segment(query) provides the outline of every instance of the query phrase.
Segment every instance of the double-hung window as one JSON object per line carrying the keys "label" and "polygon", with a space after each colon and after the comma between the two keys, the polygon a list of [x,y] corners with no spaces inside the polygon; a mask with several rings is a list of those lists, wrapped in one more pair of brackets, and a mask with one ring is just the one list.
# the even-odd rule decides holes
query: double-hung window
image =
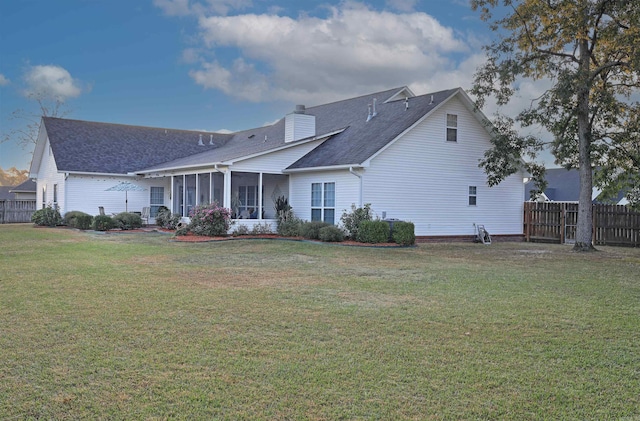
{"label": "double-hung window", "polygon": [[150,187],[150,217],[156,217],[158,213],[159,206],[164,206],[164,187]]}
{"label": "double-hung window", "polygon": [[446,114],[446,140],[450,142],[457,142],[457,132],[458,128],[457,119],[457,115],[453,114]]}
{"label": "double-hung window", "polygon": [[240,203],[238,207],[239,214],[246,213],[244,214],[255,212],[257,207],[258,187],[257,185],[253,186],[239,186],[238,192]]}
{"label": "double-hung window", "polygon": [[468,202],[469,206],[476,206],[477,204],[477,186],[469,186],[468,189]]}
{"label": "double-hung window", "polygon": [[335,224],[335,182],[328,182],[326,183],[312,183],[311,190],[311,221],[323,221],[331,224]]}

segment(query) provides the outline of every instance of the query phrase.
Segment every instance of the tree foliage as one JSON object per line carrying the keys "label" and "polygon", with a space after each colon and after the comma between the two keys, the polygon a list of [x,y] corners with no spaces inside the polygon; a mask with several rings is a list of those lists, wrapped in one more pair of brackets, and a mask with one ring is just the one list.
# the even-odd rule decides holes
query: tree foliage
{"label": "tree foliage", "polygon": [[20,170],[15,167],[12,167],[7,170],[5,170],[0,167],[0,186],[16,186],[22,183],[28,179],[28,170]]}
{"label": "tree foliage", "polygon": [[9,119],[17,121],[21,123],[19,126],[4,133],[0,139],[0,143],[14,142],[26,150],[31,150],[36,145],[41,119],[42,116],[55,117],[65,117],[70,112],[66,107],[63,99],[39,93],[28,94],[28,99],[35,101],[38,105],[38,112],[30,112],[23,109],[17,109],[13,111]]}
{"label": "tree foliage", "polygon": [[[472,9],[480,11],[482,17],[498,35],[497,40],[485,47],[489,59],[477,72],[471,93],[475,95],[481,108],[488,97],[494,96],[500,106],[507,104],[523,79],[551,81],[551,87],[512,120],[506,118],[498,119],[493,147],[480,163],[488,175],[490,184],[496,184],[515,172],[523,161],[533,162],[544,147],[549,147],[559,165],[579,170],[581,183],[576,244],[575,250],[592,250],[592,221],[591,198],[593,169],[597,168],[595,184],[609,192],[622,187],[633,193],[637,190],[640,180],[640,145],[639,132],[640,106],[638,102],[640,83],[640,1],[626,0],[472,0]],[[539,125],[554,136],[550,146],[537,138],[519,136],[513,128],[514,122],[526,127]],[[529,164],[530,170],[538,180],[543,174],[539,165]]]}

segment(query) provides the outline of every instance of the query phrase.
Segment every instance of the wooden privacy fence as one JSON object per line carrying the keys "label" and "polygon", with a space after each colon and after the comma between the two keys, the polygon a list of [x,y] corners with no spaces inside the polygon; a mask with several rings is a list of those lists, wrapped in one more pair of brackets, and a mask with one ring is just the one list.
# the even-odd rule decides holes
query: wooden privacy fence
{"label": "wooden privacy fence", "polygon": [[9,223],[18,223],[31,222],[31,218],[36,209],[36,200],[7,200],[5,201],[0,201],[0,224]]}
{"label": "wooden privacy fence", "polygon": [[[578,204],[566,202],[525,202],[524,211],[524,233],[526,241],[539,242],[573,243],[575,239],[578,210]],[[640,213],[631,210],[625,206],[614,205],[593,204],[593,243],[597,245],[611,245],[640,247]]]}

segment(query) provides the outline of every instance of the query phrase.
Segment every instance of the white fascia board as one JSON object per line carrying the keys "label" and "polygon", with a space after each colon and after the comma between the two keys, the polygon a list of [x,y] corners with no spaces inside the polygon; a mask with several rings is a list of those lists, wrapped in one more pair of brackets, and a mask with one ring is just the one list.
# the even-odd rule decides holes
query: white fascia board
{"label": "white fascia board", "polygon": [[102,173],[92,172],[72,171],[68,171],[58,170],[57,172],[62,174],[69,175],[79,175],[96,176],[105,177],[103,176],[112,177],[130,177],[135,176],[135,174],[129,173],[121,173],[123,174],[117,173]]}
{"label": "white fascia board", "polygon": [[[213,167],[226,166],[217,161],[213,163],[199,164],[195,165],[171,167],[155,169],[149,169],[141,170],[129,173],[129,175],[139,176],[143,176],[146,178],[153,178],[165,176],[169,176],[179,174],[193,174],[202,172],[203,169],[209,169]],[[149,175],[154,173],[154,176]],[[217,170],[212,172],[218,172]]]}
{"label": "white fascia board", "polygon": [[44,125],[42,119],[41,120],[38,136],[32,157],[30,165],[29,174],[29,178],[36,178],[39,171],[42,159],[46,150],[45,150],[48,139]]}
{"label": "white fascia board", "polygon": [[344,170],[348,170],[351,168],[363,168],[369,165],[357,164],[348,164],[344,165],[329,166],[317,167],[313,167],[293,169],[286,169],[281,172],[286,174],[291,173],[297,173],[312,172],[323,171]]}
{"label": "white fascia board", "polygon": [[317,136],[310,137],[305,139],[301,139],[296,141],[290,142],[280,147],[264,151],[249,155],[247,155],[222,162],[223,165],[227,165],[231,166],[235,163],[261,156],[280,151],[308,143],[318,140],[325,140],[332,136],[342,132],[347,128],[343,128],[338,130]]}
{"label": "white fascia board", "polygon": [[406,92],[408,96],[409,97],[415,97],[415,94],[406,86],[399,90],[389,98],[383,102],[387,103],[399,100],[402,100],[395,97],[398,97],[401,93]]}

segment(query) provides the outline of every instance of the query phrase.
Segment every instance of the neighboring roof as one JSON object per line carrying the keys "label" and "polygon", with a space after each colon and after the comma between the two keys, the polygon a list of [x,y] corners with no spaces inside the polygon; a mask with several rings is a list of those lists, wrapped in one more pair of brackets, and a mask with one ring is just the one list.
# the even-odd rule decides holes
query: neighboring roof
{"label": "neighboring roof", "polygon": [[15,193],[36,193],[36,183],[30,179],[16,186],[0,186],[0,201],[9,200],[15,200]]}
{"label": "neighboring roof", "polygon": [[9,190],[13,193],[36,193],[37,189],[37,184],[33,179],[29,179],[17,186],[13,187]]}
{"label": "neighboring roof", "polygon": [[0,201],[11,200],[15,199],[15,195],[11,192],[11,188],[12,190],[13,186],[0,186]]}
{"label": "neighboring roof", "polygon": [[[566,202],[578,202],[580,190],[580,178],[578,169],[552,168],[554,169],[546,169],[545,176],[547,183],[547,187],[543,192],[547,199],[551,201]],[[602,200],[601,196],[593,197],[595,196],[592,192],[593,203],[617,203],[625,197],[625,191],[620,191],[617,197],[606,200]],[[534,181],[530,181],[525,184],[525,193],[524,200],[527,201],[531,200],[531,191],[536,189]]]}
{"label": "neighboring roof", "polygon": [[[141,168],[148,167],[172,160],[195,154],[221,146],[229,140],[232,135],[197,131],[193,131],[146,127],[43,117],[43,124],[51,146],[58,170],[64,172],[105,173],[126,174]],[[201,136],[203,146],[198,144]],[[212,136],[214,145],[209,145]]]}
{"label": "neighboring roof", "polygon": [[[564,168],[554,168],[552,169],[547,169],[545,173],[545,178],[547,182],[547,187],[544,191],[544,193],[550,201],[573,201],[577,202],[579,200],[580,184],[579,172],[574,169],[568,170]],[[525,194],[524,201],[530,200],[530,195],[531,191],[536,189],[534,181],[530,181],[525,184]]]}

